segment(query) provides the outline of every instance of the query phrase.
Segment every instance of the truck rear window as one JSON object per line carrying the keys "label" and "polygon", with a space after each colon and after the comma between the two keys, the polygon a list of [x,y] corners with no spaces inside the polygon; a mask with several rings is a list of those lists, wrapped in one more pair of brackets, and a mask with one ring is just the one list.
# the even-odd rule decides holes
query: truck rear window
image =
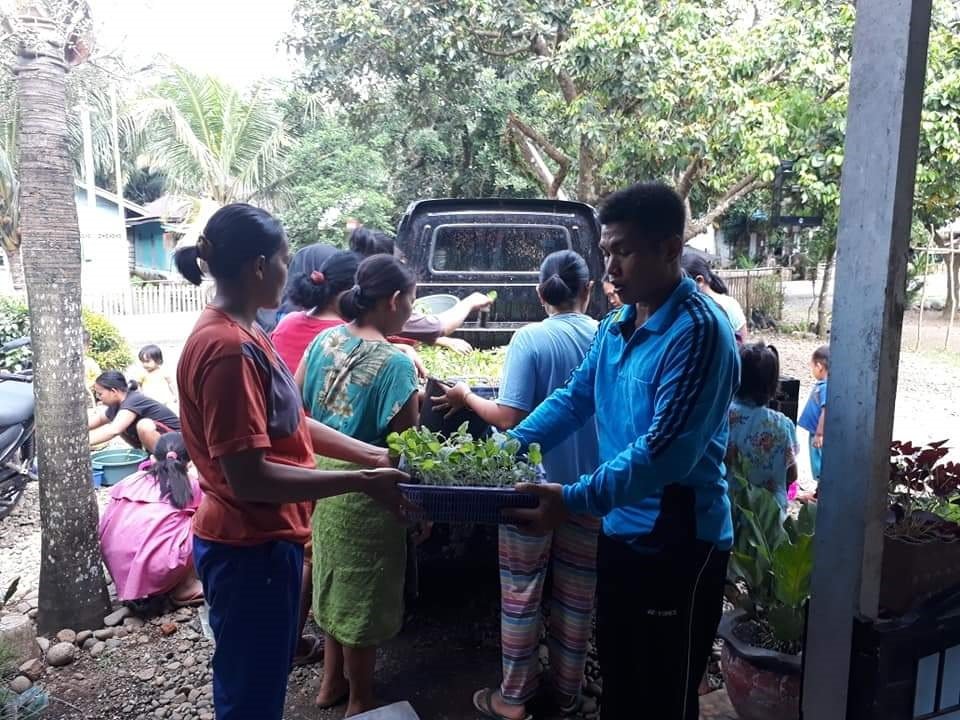
{"label": "truck rear window", "polygon": [[430,271],[437,273],[451,272],[537,274],[544,258],[551,253],[572,247],[569,233],[566,227],[552,225],[477,224],[448,224],[438,226],[433,233],[430,257]]}

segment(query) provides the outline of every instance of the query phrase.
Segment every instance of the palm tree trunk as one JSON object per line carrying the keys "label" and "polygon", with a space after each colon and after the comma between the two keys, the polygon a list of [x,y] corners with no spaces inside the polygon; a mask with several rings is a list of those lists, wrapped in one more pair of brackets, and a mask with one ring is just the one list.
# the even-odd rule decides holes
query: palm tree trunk
{"label": "palm tree trunk", "polygon": [[22,247],[18,246],[13,251],[5,249],[9,268],[12,287],[15,293],[21,293],[26,289],[21,248]]}
{"label": "palm tree trunk", "polygon": [[33,16],[28,20],[36,33],[31,47],[21,49],[17,80],[21,122],[19,132],[21,233],[34,355],[37,443],[39,465],[42,541],[38,623],[41,634],[67,628],[99,628],[108,605],[98,538],[98,513],[91,483],[91,465],[87,431],[81,332],[81,246],[74,196],[72,160],[69,155],[66,104],[66,65],[63,60],[63,37],[54,21]]}

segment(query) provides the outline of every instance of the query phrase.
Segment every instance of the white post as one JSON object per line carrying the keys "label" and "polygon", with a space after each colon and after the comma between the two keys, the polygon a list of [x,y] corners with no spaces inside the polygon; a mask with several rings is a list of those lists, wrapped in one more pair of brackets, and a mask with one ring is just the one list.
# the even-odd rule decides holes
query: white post
{"label": "white post", "polygon": [[87,105],[82,105],[78,108],[80,113],[83,149],[84,182],[86,187],[87,203],[91,210],[96,208],[96,188],[91,121],[91,108]]}
{"label": "white post", "polygon": [[126,221],[125,210],[123,204],[123,189],[121,159],[119,144],[119,129],[118,112],[116,88],[116,84],[111,84],[110,90],[111,98],[112,129],[113,141],[113,153],[115,176],[116,192],[118,200],[118,213],[120,224],[121,237],[126,239]]}
{"label": "white post", "polygon": [[802,707],[805,720],[843,720],[847,715],[853,621],[856,614],[877,617],[886,494],[906,282],[906,272],[931,9],[931,0],[859,0],[857,5],[841,193],[833,319],[831,369],[827,403],[823,471],[815,541],[815,561],[809,614]]}

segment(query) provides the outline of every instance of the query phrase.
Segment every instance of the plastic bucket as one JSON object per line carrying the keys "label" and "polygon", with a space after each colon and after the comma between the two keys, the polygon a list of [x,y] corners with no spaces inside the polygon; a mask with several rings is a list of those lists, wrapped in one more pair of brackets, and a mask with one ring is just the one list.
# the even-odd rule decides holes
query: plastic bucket
{"label": "plastic bucket", "polygon": [[92,471],[92,484],[94,488],[100,488],[103,484],[104,476],[104,472],[102,466],[94,463]]}
{"label": "plastic bucket", "polygon": [[133,474],[141,463],[147,458],[147,454],[141,450],[133,449],[109,449],[93,453],[92,460],[95,468],[101,468],[103,477],[102,486],[113,486],[129,475]]}
{"label": "plastic bucket", "polygon": [[417,298],[414,303],[414,311],[429,315],[434,315],[442,313],[454,307],[459,303],[459,299],[455,296],[447,294],[436,294]]}

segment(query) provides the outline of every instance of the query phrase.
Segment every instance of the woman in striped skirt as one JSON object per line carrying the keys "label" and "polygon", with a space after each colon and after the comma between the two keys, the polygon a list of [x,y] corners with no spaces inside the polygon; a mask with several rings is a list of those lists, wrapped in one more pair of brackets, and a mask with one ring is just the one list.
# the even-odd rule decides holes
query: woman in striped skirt
{"label": "woman in striped skirt", "polygon": [[[553,564],[552,600],[548,630],[551,678],[549,698],[566,715],[578,711],[594,603],[599,520],[589,517],[574,517],[548,536],[523,535],[516,527],[500,526],[499,551],[502,604],[502,653],[503,679],[499,688],[479,690],[474,697],[474,706],[485,718],[516,720],[528,718],[527,704],[547,685],[540,682],[539,646],[542,596],[548,565]],[[548,316],[545,321],[526,326],[515,334],[509,346],[499,396],[496,402],[475,396],[465,384],[458,384],[433,401],[438,409],[455,411],[465,405],[502,431],[514,427],[554,390],[564,384],[586,356],[598,324],[585,314],[592,285],[585,260],[572,251],[561,251],[548,256],[541,267],[538,294]],[[572,483],[596,469],[598,460],[597,435],[593,420],[543,456],[548,481],[555,483]]]}

